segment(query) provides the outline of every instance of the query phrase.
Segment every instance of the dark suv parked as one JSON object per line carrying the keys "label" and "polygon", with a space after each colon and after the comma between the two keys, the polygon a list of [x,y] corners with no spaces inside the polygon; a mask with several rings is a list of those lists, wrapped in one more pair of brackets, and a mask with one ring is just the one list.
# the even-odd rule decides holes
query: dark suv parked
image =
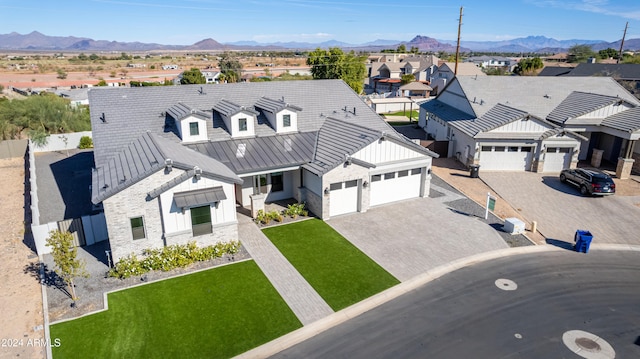
{"label": "dark suv parked", "polygon": [[611,195],[615,193],[615,184],[612,178],[607,174],[595,169],[589,169],[579,168],[577,169],[566,169],[561,171],[560,178],[561,182],[565,183],[567,182],[579,187],[580,191],[582,195]]}

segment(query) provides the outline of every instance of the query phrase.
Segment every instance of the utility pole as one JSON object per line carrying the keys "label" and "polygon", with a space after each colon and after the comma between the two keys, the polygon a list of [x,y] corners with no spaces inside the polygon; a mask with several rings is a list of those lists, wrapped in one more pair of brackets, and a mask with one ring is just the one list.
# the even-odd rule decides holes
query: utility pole
{"label": "utility pole", "polygon": [[625,31],[624,29],[623,37],[621,41],[621,43],[619,53],[619,57],[617,61],[617,63],[621,63],[620,62],[622,58],[622,56],[624,41],[625,39],[628,26],[628,22],[626,22]]}
{"label": "utility pole", "polygon": [[460,10],[459,20],[458,33],[457,42],[455,59],[455,63],[454,76],[457,76],[458,66],[459,57],[460,45],[461,29],[463,13],[463,8],[461,5]]}

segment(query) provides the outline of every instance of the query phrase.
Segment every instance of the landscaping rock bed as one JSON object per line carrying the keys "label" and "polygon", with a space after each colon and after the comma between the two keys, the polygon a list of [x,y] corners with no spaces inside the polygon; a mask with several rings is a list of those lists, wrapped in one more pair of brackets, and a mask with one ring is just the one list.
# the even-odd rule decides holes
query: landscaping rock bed
{"label": "landscaping rock bed", "polygon": [[213,260],[198,262],[186,267],[165,272],[161,271],[152,271],[144,275],[121,279],[107,277],[108,265],[102,262],[104,250],[108,250],[108,242],[102,242],[92,246],[79,248],[78,257],[85,260],[87,272],[91,274],[89,278],[76,278],[76,293],[79,298],[72,308],[73,302],[67,292],[67,288],[53,271],[54,265],[51,255],[45,255],[44,259],[46,274],[47,297],[50,322],[79,317],[95,311],[104,309],[104,293],[137,285],[165,279],[201,270],[212,268],[250,258],[248,252],[241,246],[238,252],[232,256],[227,255]]}

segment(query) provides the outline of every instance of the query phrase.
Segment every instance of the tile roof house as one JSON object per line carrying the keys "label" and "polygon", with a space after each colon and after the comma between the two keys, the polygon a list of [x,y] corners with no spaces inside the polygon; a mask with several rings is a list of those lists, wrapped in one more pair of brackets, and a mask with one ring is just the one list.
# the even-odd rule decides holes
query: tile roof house
{"label": "tile roof house", "polygon": [[618,178],[626,177],[633,163],[635,143],[640,137],[640,117],[636,117],[640,102],[614,80],[608,77],[576,77],[458,76],[433,100],[421,105],[419,124],[429,135],[437,140],[450,142],[447,156],[454,156],[467,165],[478,164],[486,170],[528,170],[542,172],[558,172],[562,169],[575,166],[578,160],[591,159],[598,167],[601,160],[618,164]]}
{"label": "tile roof house", "polygon": [[268,202],[289,199],[305,202],[309,210],[324,220],[342,214],[366,211],[369,207],[404,199],[429,196],[431,158],[436,154],[416,144],[398,133],[375,113],[341,80],[302,81],[109,89],[90,90],[95,166],[93,173],[92,202],[103,205],[114,261],[132,252],[195,240],[202,245],[238,238],[236,204],[251,209],[254,214]]}
{"label": "tile roof house", "polygon": [[[430,85],[436,94],[443,90],[452,79],[456,76],[455,72],[456,64],[449,62],[441,62],[438,66],[429,79]],[[470,62],[462,63],[458,63],[457,76],[488,76],[475,64]]]}

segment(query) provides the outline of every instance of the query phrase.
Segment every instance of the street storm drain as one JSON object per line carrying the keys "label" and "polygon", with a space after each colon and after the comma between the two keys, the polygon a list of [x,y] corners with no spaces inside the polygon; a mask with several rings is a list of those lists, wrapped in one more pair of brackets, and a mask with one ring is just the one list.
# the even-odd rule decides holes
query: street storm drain
{"label": "street storm drain", "polygon": [[513,281],[508,279],[504,279],[500,278],[502,279],[498,279],[495,281],[495,285],[500,289],[507,291],[512,291],[517,289],[517,284]]}
{"label": "street storm drain", "polygon": [[601,338],[591,333],[579,330],[572,330],[564,333],[562,339],[564,344],[572,351],[576,354],[584,358],[593,359],[611,359],[615,358],[615,352],[611,345]]}

